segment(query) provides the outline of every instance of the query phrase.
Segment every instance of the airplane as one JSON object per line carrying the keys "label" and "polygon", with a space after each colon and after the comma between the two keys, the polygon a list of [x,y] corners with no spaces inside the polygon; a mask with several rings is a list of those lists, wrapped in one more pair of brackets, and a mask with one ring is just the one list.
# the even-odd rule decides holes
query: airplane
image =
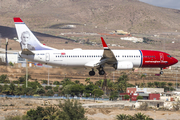
{"label": "airplane", "polygon": [[121,70],[132,69],[137,67],[142,68],[159,68],[161,69],[160,74],[164,74],[163,73],[162,69],[175,64],[179,61],[178,60],[170,55],[170,54],[164,52],[151,50],[111,50],[107,45],[103,38],[101,36],[101,40],[104,50],[84,50],[80,49],[66,50],[60,50],[50,47],[44,45],[39,42],[39,41],[21,19],[22,18],[15,17],[14,20],[15,25],[18,37],[18,41],[20,44],[22,51],[19,52],[19,54],[22,58],[29,59],[29,60],[41,63],[54,66],[62,66],[81,67],[93,69],[89,72],[90,77],[95,75],[95,69],[99,70],[99,75],[104,75],[105,73],[104,67],[111,67],[115,69],[116,70]]}

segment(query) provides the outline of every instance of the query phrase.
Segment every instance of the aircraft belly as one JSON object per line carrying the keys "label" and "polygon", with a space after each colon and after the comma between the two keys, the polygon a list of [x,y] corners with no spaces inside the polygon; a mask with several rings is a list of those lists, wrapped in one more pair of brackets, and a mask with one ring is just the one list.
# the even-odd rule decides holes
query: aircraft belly
{"label": "aircraft belly", "polygon": [[78,59],[68,59],[70,60],[66,59],[62,59],[60,60],[59,60],[55,62],[57,64],[55,65],[66,66],[84,66],[87,60],[83,60],[82,58],[82,60]]}

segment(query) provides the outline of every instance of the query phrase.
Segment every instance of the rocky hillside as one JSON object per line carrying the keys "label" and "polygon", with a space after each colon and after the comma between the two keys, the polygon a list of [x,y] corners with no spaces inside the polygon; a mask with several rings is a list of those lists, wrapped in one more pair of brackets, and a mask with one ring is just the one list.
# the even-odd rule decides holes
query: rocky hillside
{"label": "rocky hillside", "polygon": [[[0,25],[3,26],[14,27],[14,24],[12,18],[17,16],[23,18],[33,30],[37,31],[48,32],[51,34],[51,29],[57,29],[61,25],[67,23],[72,23],[76,24],[80,26],[76,31],[81,31],[83,30],[89,32],[104,32],[111,31],[117,29],[121,29],[125,30],[129,32],[137,33],[141,33],[158,32],[156,31],[164,32],[171,31],[180,30],[180,23],[179,25],[180,17],[180,10],[176,10],[158,7],[153,6],[145,3],[140,2],[137,0],[11,0],[9,1],[5,0],[1,0],[0,5],[0,14],[1,18],[0,21]],[[85,24],[87,28],[81,28]],[[49,30],[45,30],[46,27]],[[67,29],[62,31],[68,31]]]}

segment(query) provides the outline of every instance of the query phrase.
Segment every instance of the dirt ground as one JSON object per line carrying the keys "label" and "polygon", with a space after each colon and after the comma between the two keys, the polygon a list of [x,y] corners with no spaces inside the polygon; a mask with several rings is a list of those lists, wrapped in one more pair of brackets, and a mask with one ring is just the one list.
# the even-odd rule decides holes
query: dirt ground
{"label": "dirt ground", "polygon": [[[147,111],[131,110],[127,109],[111,108],[85,108],[86,112],[85,115],[88,119],[89,120],[115,120],[116,116],[117,115],[122,114],[126,114],[133,115],[140,112],[153,118],[156,120],[180,120],[180,112],[164,111],[155,111],[151,110]],[[62,102],[64,101],[61,99],[39,99],[13,98],[0,98],[0,119],[3,120],[8,116],[25,115],[27,111],[31,109],[35,109],[38,106],[43,106],[41,107],[50,106],[58,105],[60,100]],[[81,100],[79,101],[83,104],[90,104],[94,103],[94,101],[88,100]],[[106,102],[107,105],[108,103],[107,101],[103,101]],[[120,100],[119,102],[121,102]]]}
{"label": "dirt ground", "polygon": [[[180,83],[179,79],[178,79],[175,79],[180,77],[179,71],[179,69],[175,70],[174,68],[170,70],[164,70],[164,74],[160,76],[156,76],[156,74],[158,74],[160,70],[160,69],[137,68],[139,69],[134,71],[130,70],[120,70],[114,71],[113,69],[109,69],[105,70],[107,74],[103,76],[99,75],[97,70],[95,70],[96,74],[95,76],[89,76],[88,72],[89,74],[90,69],[80,68],[73,68],[57,67],[52,67],[54,68],[49,68],[49,80],[52,85],[54,81],[61,81],[65,78],[69,78],[73,81],[78,80],[80,81],[80,83],[86,84],[85,80],[86,78],[90,78],[91,82],[95,83],[97,81],[101,79],[109,79],[113,81],[114,82],[116,82],[119,77],[124,73],[128,74],[129,80],[128,82],[132,84],[138,83],[142,83],[144,79],[144,81],[145,83],[157,81],[162,82],[169,82],[176,83],[176,80],[177,80],[178,83]],[[9,67],[4,66],[0,66],[0,75],[5,74],[7,74],[10,81],[18,80],[18,78],[26,74],[26,68],[21,67],[21,65],[19,64],[15,64],[15,66],[7,66]],[[36,67],[30,67],[28,68],[28,72],[32,79],[29,81],[32,81],[37,80],[38,82],[42,83],[42,80],[48,80],[48,68],[42,67],[38,67],[34,66]],[[144,78],[142,79],[141,76],[142,74],[146,74],[146,77]]]}
{"label": "dirt ground", "polygon": [[162,111],[146,111],[130,110],[123,110],[116,108],[105,108],[101,109],[93,108],[89,108],[91,109],[87,109],[86,116],[89,118],[87,119],[104,120],[115,120],[116,116],[117,115],[122,114],[126,114],[133,115],[140,112],[144,114],[149,116],[155,120],[180,120],[180,112],[176,112]]}

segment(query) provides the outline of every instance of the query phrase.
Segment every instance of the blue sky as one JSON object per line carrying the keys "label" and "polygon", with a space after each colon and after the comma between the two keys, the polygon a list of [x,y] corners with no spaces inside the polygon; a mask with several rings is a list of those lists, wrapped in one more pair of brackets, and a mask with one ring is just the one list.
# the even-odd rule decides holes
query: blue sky
{"label": "blue sky", "polygon": [[151,4],[157,6],[169,8],[178,9],[180,10],[180,0],[138,0],[149,4]]}

